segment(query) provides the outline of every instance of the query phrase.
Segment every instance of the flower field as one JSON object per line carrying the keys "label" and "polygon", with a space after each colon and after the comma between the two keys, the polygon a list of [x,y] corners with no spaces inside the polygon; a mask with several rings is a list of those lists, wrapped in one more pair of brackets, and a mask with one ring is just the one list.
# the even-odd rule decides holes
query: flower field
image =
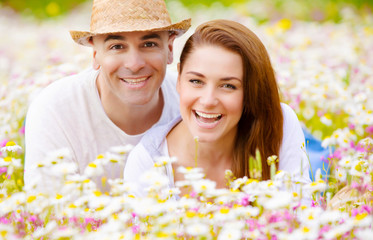
{"label": "flower field", "polygon": [[[228,189],[216,189],[214,183],[204,178],[200,169],[179,169],[185,174],[187,181],[176,184],[180,187],[191,187],[193,191],[176,202],[169,199],[179,192],[178,188],[166,191],[167,179],[163,174],[163,166],[174,159],[159,158],[153,171],[145,173],[141,179],[152,184],[147,198],[136,198],[130,194],[132,186],[119,179],[102,179],[110,188],[109,192],[101,193],[90,179],[106,164],[123,164],[131,146],[114,147],[93,160],[84,173],[78,175],[74,173],[75,165],[63,163],[68,154],[63,150],[51,154],[40,169],[54,173],[55,188],[37,192],[23,187],[24,135],[24,121],[28,106],[39,91],[52,82],[90,67],[92,54],[90,49],[74,44],[67,30],[88,28],[90,9],[85,7],[78,9],[63,17],[41,22],[21,16],[6,8],[0,9],[0,78],[0,239],[212,239],[373,239],[373,15],[362,16],[347,8],[341,10],[342,19],[338,22],[308,22],[285,18],[279,18],[260,23],[244,10],[218,6],[213,10],[190,11],[177,4],[169,4],[170,10],[175,15],[192,17],[192,27],[186,35],[175,41],[175,56],[176,60],[185,40],[198,24],[208,19],[223,17],[238,21],[250,28],[261,38],[268,50],[275,69],[283,100],[293,108],[304,126],[330,150],[330,156],[323,160],[322,168],[313,175],[311,184],[300,186],[301,192],[294,192],[291,186],[291,176],[280,170],[267,181],[245,178],[235,179],[228,170],[226,176],[230,184]],[[312,201],[303,199],[302,193],[312,192]],[[175,71],[176,61],[169,68]]]}

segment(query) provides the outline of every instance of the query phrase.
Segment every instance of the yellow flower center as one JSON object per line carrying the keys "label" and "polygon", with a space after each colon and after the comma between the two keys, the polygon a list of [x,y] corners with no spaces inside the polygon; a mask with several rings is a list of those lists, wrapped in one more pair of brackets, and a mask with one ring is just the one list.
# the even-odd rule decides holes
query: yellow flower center
{"label": "yellow flower center", "polygon": [[17,145],[16,144],[16,143],[12,141],[9,141],[6,143],[6,147],[13,146]]}

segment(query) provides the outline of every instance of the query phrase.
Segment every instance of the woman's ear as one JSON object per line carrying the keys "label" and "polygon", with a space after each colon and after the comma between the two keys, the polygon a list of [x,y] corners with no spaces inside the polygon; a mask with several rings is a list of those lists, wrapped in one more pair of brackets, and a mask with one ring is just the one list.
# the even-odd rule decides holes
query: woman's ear
{"label": "woman's ear", "polygon": [[178,75],[182,74],[180,72],[180,61],[177,65],[177,69]]}

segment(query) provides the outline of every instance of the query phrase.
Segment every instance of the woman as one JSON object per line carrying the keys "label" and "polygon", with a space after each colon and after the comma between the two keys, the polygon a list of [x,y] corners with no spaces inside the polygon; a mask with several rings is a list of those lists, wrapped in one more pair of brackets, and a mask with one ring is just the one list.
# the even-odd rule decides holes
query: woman
{"label": "woman", "polygon": [[[298,119],[290,107],[281,103],[275,77],[267,51],[257,36],[243,25],[229,20],[214,20],[200,25],[195,32],[187,41],[181,54],[178,69],[179,75],[177,85],[177,90],[180,96],[180,106],[181,118],[176,119],[168,125],[156,128],[147,133],[142,140],[130,154],[124,172],[124,177],[126,181],[136,182],[141,173],[152,167],[156,156],[166,156],[177,157],[177,161],[167,168],[170,184],[183,179],[181,174],[173,170],[180,166],[189,167],[195,167],[195,137],[198,137],[198,154],[197,166],[203,169],[207,179],[214,180],[220,189],[226,186],[225,169],[231,169],[236,177],[249,176],[249,157],[255,155],[257,148],[262,156],[262,180],[270,179],[270,169],[266,161],[268,157],[274,155],[279,156],[278,168],[290,172],[299,182],[310,183],[307,157],[304,150],[304,137]],[[143,185],[137,195],[144,195]]]}

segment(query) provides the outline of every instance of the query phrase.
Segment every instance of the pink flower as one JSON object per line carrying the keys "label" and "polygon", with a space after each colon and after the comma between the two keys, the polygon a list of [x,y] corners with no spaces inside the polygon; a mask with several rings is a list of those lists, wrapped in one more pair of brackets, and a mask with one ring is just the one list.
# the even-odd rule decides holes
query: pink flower
{"label": "pink flower", "polygon": [[74,216],[70,218],[69,217],[69,221],[76,224],[76,223],[80,222],[79,221],[78,217]]}
{"label": "pink flower", "polygon": [[0,174],[6,173],[7,171],[7,167],[0,167]]}
{"label": "pink flower", "polygon": [[8,142],[8,139],[4,139],[0,141],[0,147],[5,147],[7,142]]}
{"label": "pink flower", "polygon": [[25,134],[25,126],[23,126],[19,129],[19,133],[23,135]]}
{"label": "pink flower", "polygon": [[362,208],[362,212],[368,212],[366,213],[371,214],[372,212],[372,207],[371,207],[368,205],[363,205]]}
{"label": "pink flower", "polygon": [[36,222],[38,218],[34,215],[33,215],[31,216],[30,216],[28,220],[32,222]]}
{"label": "pink flower", "polygon": [[352,209],[351,212],[351,214],[354,218],[358,213],[359,215],[359,210],[357,209]]}
{"label": "pink flower", "polygon": [[196,198],[197,193],[194,191],[193,191],[190,193],[190,197],[194,198],[195,196]]}
{"label": "pink flower", "polygon": [[133,226],[132,227],[132,232],[135,234],[139,233],[140,228],[139,225],[135,225]]}
{"label": "pink flower", "polygon": [[327,232],[332,228],[328,225],[323,226],[320,230],[320,235],[321,235],[326,232]]}
{"label": "pink flower", "polygon": [[244,196],[241,200],[239,204],[243,206],[245,206],[249,205],[250,201],[249,198],[251,197],[248,195],[246,196]]}
{"label": "pink flower", "polygon": [[3,224],[7,224],[11,223],[11,220],[7,219],[9,218],[4,217],[0,217],[0,223]]}
{"label": "pink flower", "polygon": [[365,131],[368,133],[373,134],[373,125],[371,126],[366,127]]}

